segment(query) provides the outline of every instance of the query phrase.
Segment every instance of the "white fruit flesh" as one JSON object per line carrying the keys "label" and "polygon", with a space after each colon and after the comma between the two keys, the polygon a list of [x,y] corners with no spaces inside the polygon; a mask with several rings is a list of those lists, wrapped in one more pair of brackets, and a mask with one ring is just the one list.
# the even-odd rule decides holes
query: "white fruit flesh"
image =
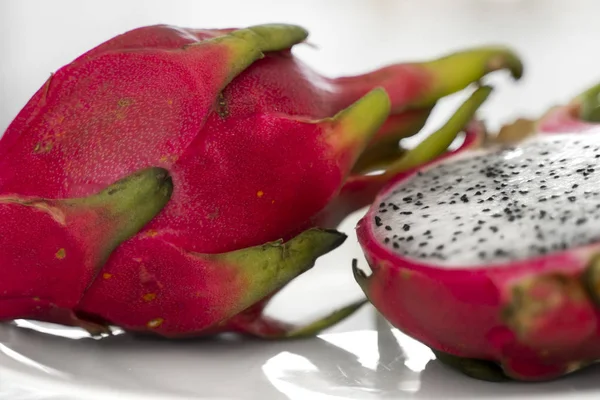
{"label": "white fruit flesh", "polygon": [[479,267],[483,265],[507,263],[589,244],[600,241],[600,136],[588,134],[563,134],[548,136],[536,136],[516,146],[473,151],[443,162],[423,171],[400,183],[382,197],[372,217],[376,238],[392,251],[402,256],[444,267]]}

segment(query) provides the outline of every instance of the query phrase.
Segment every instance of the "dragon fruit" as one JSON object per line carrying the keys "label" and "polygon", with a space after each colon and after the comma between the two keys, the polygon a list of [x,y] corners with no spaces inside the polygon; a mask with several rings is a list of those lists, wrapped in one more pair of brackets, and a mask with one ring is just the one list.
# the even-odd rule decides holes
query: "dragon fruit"
{"label": "dragon fruit", "polygon": [[[201,30],[162,26],[142,27],[109,40],[56,71],[15,118],[0,142],[0,192],[4,221],[13,222],[4,232],[0,254],[4,279],[0,283],[0,320],[30,318],[85,327],[93,332],[103,332],[112,324],[130,331],[173,337],[232,331],[264,337],[306,336],[337,322],[362,305],[362,300],[304,327],[291,326],[264,316],[263,309],[274,294],[288,282],[312,266],[318,257],[339,246],[347,236],[333,229],[344,215],[329,205],[342,203],[345,214],[373,199],[343,188],[350,179],[368,179],[370,189],[383,185],[385,174],[376,179],[366,178],[375,164],[396,172],[414,157],[412,151],[399,152],[398,139],[418,132],[438,98],[461,89],[492,71],[506,68],[518,79],[523,69],[515,54],[504,48],[474,48],[425,63],[396,64],[362,76],[330,79],[319,76],[291,55],[290,47],[305,40],[307,31],[293,25],[263,25],[243,29]],[[470,99],[458,122],[441,130],[456,137],[488,94]],[[109,186],[116,181],[137,182],[139,171],[161,171],[153,186]],[[447,150],[441,148],[427,154],[425,161]],[[56,239],[47,240],[47,232],[54,232]],[[116,206],[122,218],[112,217]]]}
{"label": "dragon fruit", "polygon": [[519,120],[501,129],[497,135],[486,135],[483,130],[472,130],[460,148],[426,164],[400,174],[383,189],[357,227],[357,235],[372,271],[369,276],[354,263],[354,276],[369,299],[393,325],[432,348],[439,360],[475,378],[497,381],[509,379],[532,381],[549,380],[571,373],[600,359],[600,262],[599,253],[600,233],[595,225],[600,219],[600,191],[596,185],[600,152],[600,137],[597,121],[599,85],[574,99],[570,104],[553,108],[538,120]]}

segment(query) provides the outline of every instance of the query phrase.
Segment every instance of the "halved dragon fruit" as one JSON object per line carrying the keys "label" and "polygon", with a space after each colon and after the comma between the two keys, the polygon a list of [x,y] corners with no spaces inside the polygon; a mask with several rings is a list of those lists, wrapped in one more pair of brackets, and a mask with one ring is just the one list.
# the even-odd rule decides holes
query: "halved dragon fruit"
{"label": "halved dragon fruit", "polygon": [[461,148],[434,161],[399,175],[384,188],[357,227],[358,237],[373,273],[368,276],[354,265],[355,278],[375,306],[393,325],[432,348],[440,360],[473,377],[497,381],[509,378],[533,381],[553,379],[575,371],[600,359],[600,230],[597,225],[600,220],[600,128],[596,121],[599,86],[579,96],[568,105],[554,108],[537,121],[518,120],[493,136],[471,130]]}

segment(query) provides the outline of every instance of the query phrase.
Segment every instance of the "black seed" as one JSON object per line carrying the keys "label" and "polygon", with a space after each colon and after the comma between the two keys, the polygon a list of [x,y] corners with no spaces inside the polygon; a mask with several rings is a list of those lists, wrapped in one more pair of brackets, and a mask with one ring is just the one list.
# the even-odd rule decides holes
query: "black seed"
{"label": "black seed", "polygon": [[465,194],[463,194],[460,198],[461,201],[465,203],[467,203],[469,201],[467,195]]}
{"label": "black seed", "polygon": [[375,216],[375,222],[377,227],[382,226],[382,222],[380,217],[379,216]]}
{"label": "black seed", "polygon": [[569,196],[568,199],[571,203],[572,202],[576,201],[577,197],[576,199],[576,196]]}
{"label": "black seed", "polygon": [[499,227],[494,226],[490,226],[490,228],[489,228],[493,233],[497,233],[499,229],[497,228]]}
{"label": "black seed", "polygon": [[421,242],[420,244],[419,242],[419,247],[423,247],[427,246],[428,243],[426,242]]}
{"label": "black seed", "polygon": [[402,228],[404,231],[409,231],[410,229],[410,225],[406,224],[404,224]]}
{"label": "black seed", "polygon": [[390,242],[390,238],[386,237],[384,240],[385,243],[389,243]]}
{"label": "black seed", "polygon": [[394,242],[393,245],[394,248],[397,249],[399,248],[399,244],[396,242]]}
{"label": "black seed", "polygon": [[400,214],[405,215],[410,215],[413,213],[410,211],[402,211],[404,212],[400,212]]}
{"label": "black seed", "polygon": [[391,231],[392,229],[392,227],[388,225],[386,225],[385,228],[387,231]]}
{"label": "black seed", "polygon": [[406,242],[407,241],[409,242],[414,240],[414,237],[413,236],[409,236],[406,238]]}
{"label": "black seed", "polygon": [[506,251],[505,251],[502,249],[497,249],[494,254],[495,254],[495,256],[499,257],[507,255]]}
{"label": "black seed", "polygon": [[544,240],[544,237],[542,233],[538,233],[536,236],[537,239],[540,240]]}

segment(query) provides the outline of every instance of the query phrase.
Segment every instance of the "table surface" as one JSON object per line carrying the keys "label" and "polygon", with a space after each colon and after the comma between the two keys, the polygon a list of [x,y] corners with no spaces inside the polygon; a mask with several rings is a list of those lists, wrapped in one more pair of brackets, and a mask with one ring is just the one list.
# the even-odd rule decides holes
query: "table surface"
{"label": "table surface", "polygon": [[[201,1],[171,0],[107,0],[99,1],[61,0],[1,0],[0,5],[0,132],[4,131],[16,114],[53,71],[104,40],[137,26],[164,23],[187,27],[237,27],[270,22],[284,22],[302,25],[310,31],[309,41],[316,46],[300,46],[295,53],[322,74],[338,76],[364,72],[393,62],[429,59],[460,49],[477,45],[498,44],[510,46],[519,53],[525,64],[525,75],[519,83],[512,82],[503,71],[485,79],[497,88],[479,114],[493,129],[520,116],[536,117],[551,106],[568,101],[572,96],[600,80],[600,53],[597,49],[600,42],[600,0],[310,0],[293,2],[258,0]],[[355,239],[353,227],[361,213],[357,213],[346,220],[340,228],[350,234],[349,240],[338,250],[320,259],[315,269],[304,275],[288,288],[269,310],[275,314],[292,310],[297,319],[302,319],[325,307],[333,299],[340,304],[362,295],[349,272],[350,259],[362,256]],[[438,126],[464,97],[464,92],[442,100],[423,132],[430,132]],[[373,310],[365,310],[329,331],[334,334],[366,329],[365,321]],[[311,296],[305,296],[306,290],[311,290]]]}

